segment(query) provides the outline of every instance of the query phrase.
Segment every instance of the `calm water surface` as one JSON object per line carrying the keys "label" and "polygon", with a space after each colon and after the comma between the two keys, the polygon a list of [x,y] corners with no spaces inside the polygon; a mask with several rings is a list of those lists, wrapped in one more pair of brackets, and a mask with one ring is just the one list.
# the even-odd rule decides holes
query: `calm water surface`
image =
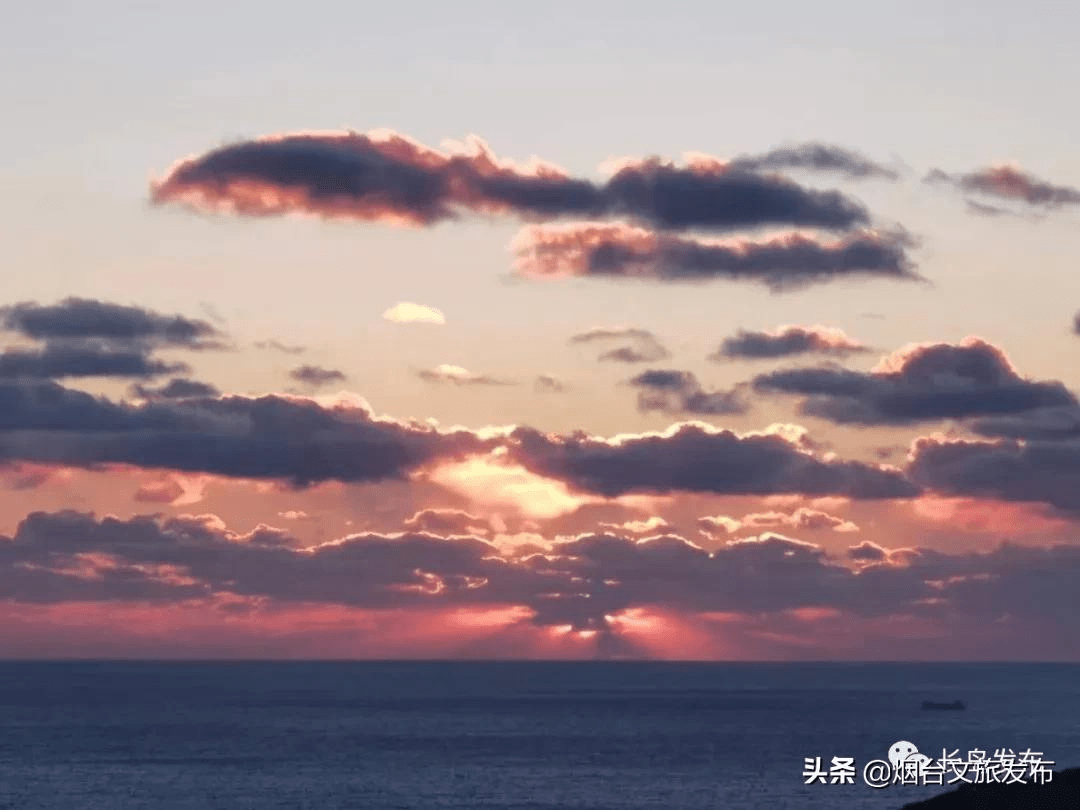
{"label": "calm water surface", "polygon": [[[803,785],[804,757],[852,756],[860,764],[884,756],[889,745],[902,738],[937,757],[942,749],[1035,749],[1062,767],[1080,765],[1080,665],[927,664],[411,663],[0,663],[0,807],[15,810],[77,810],[283,808],[389,810],[656,810],[894,808],[942,788],[856,785]],[[922,700],[965,700],[965,712],[923,712]]]}

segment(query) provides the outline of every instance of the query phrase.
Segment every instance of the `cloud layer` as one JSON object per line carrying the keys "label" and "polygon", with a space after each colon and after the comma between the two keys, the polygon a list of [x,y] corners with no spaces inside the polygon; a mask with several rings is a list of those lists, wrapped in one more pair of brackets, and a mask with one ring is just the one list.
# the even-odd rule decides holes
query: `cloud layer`
{"label": "cloud layer", "polygon": [[347,376],[339,370],[325,368],[313,365],[303,365],[290,371],[289,375],[291,379],[311,388],[322,388],[337,383],[342,383],[347,380]]}
{"label": "cloud layer", "polygon": [[56,304],[46,305],[33,302],[22,302],[0,309],[0,330],[24,341],[37,342],[39,346],[16,345],[0,351],[0,378],[58,379],[102,377],[146,378],[191,372],[185,362],[163,360],[153,355],[160,349],[195,351],[226,348],[225,336],[208,322],[179,315],[164,315],[148,309],[80,298],[68,298]]}
{"label": "cloud layer", "polygon": [[470,214],[509,216],[530,219],[620,217],[661,229],[698,228],[724,230],[784,225],[841,230],[870,222],[864,206],[838,192],[812,190],[775,175],[764,175],[715,162],[680,167],[655,157],[626,163],[604,183],[569,176],[558,167],[535,160],[524,167],[499,158],[476,136],[451,149],[439,150],[392,131],[368,132],[291,133],[238,142],[179,162],[151,187],[154,202],[181,202],[203,210],[226,210],[256,216],[302,213],[328,217],[428,225]]}
{"label": "cloud layer", "polygon": [[720,279],[757,282],[774,291],[792,290],[847,278],[880,277],[911,281],[921,280],[908,253],[914,241],[902,232],[863,231],[835,240],[825,240],[799,232],[759,240],[743,239],[714,240],[660,233],[622,224],[576,223],[562,226],[531,226],[520,233],[511,246],[516,255],[517,272],[526,277],[543,278],[576,276],[664,281],[707,281]]}
{"label": "cloud layer", "polygon": [[626,435],[610,439],[579,434],[558,436],[518,427],[509,436],[508,455],[531,471],[566,483],[579,491],[611,496],[633,493],[706,492],[721,494],[758,494],[799,493],[813,495],[842,495],[854,498],[905,498],[919,492],[898,470],[851,461],[821,459],[807,446],[804,434],[786,435],[784,431],[741,435],[699,423],[682,423],[663,432]]}
{"label": "cloud layer", "polygon": [[1080,443],[1073,441],[1022,441],[1010,440],[982,441],[924,437],[914,441],[908,473],[913,481],[942,493],[1008,501],[1045,503],[1065,513],[1080,514]]}
{"label": "cloud layer", "polygon": [[182,378],[173,378],[165,384],[155,387],[137,383],[131,387],[131,392],[135,397],[146,400],[161,399],[212,398],[220,396],[221,392],[213,385],[200,381]]}
{"label": "cloud layer", "polygon": [[611,497],[629,493],[708,492],[720,494],[778,494],[841,495],[857,498],[906,498],[919,491],[894,468],[819,456],[803,430],[788,426],[743,435],[697,423],[680,423],[661,433],[626,434],[609,439],[580,432],[550,435],[528,427],[475,430],[451,429],[375,416],[365,402],[354,399],[323,405],[309,399],[283,396],[152,399],[138,404],[118,403],[49,382],[0,382],[0,460],[86,467],[112,463],[256,479],[277,479],[301,486],[330,480],[348,482],[400,479],[437,466],[498,453],[497,463],[511,463],[583,493]]}
{"label": "cloud layer", "polygon": [[872,178],[894,180],[900,178],[897,171],[854,150],[835,145],[813,142],[777,147],[760,154],[738,156],[730,162],[732,166],[752,171],[805,170],[838,174],[853,178]]}
{"label": "cloud layer", "polygon": [[843,357],[869,351],[867,347],[844,334],[841,330],[818,326],[785,326],[773,331],[738,330],[736,334],[724,339],[721,345],[708,359],[719,361],[743,359],[773,359],[810,354]]}
{"label": "cloud layer", "polygon": [[462,457],[488,448],[490,441],[468,431],[440,431],[427,426],[376,417],[361,400],[326,406],[305,399],[271,395],[255,398],[235,396],[145,402],[141,404],[116,403],[49,382],[0,382],[0,461],[31,461],[79,467],[112,464],[208,473],[232,477],[282,480],[301,485],[330,480],[365,481],[399,478],[435,460]]}
{"label": "cloud layer", "polygon": [[156,347],[170,346],[191,349],[221,348],[224,335],[208,321],[177,315],[164,315],[142,307],[121,305],[97,300],[71,297],[52,305],[22,302],[0,309],[0,327],[35,341],[99,341],[113,345]]}
{"label": "cloud layer", "polygon": [[[633,633],[645,616],[712,617],[721,633],[726,623],[766,617],[780,622],[801,616],[851,621],[887,619],[883,648],[903,637],[905,622],[916,621],[947,636],[973,626],[1037,628],[1057,642],[1067,639],[1080,618],[1074,587],[1080,572],[1080,547],[1031,548],[1005,545],[981,553],[949,554],[918,548],[890,550],[867,540],[835,556],[815,544],[770,533],[725,543],[710,550],[672,533],[639,539],[616,532],[589,533],[550,541],[544,553],[516,553],[487,538],[459,533],[471,515],[427,512],[410,519],[414,526],[399,534],[359,533],[307,547],[282,530],[264,526],[241,535],[213,516],[137,517],[125,520],[69,511],[28,515],[11,537],[0,537],[0,597],[10,603],[46,604],[83,603],[186,605],[203,601],[243,613],[265,605],[334,605],[361,610],[518,607],[507,619],[560,632],[581,631],[619,636]],[[428,531],[433,523],[450,530],[450,535]],[[656,632],[670,632],[670,624],[660,623]]]}
{"label": "cloud layer", "polygon": [[654,369],[643,372],[628,381],[630,385],[638,389],[638,409],[643,412],[659,411],[671,415],[727,415],[742,414],[750,410],[743,389],[734,389],[727,391],[706,391],[693,373],[687,371]]}
{"label": "cloud layer", "polygon": [[958,344],[939,343],[912,346],[889,357],[877,368],[869,372],[858,372],[835,367],[786,369],[760,375],[753,380],[754,387],[761,392],[779,392],[804,395],[799,412],[842,424],[865,425],[899,425],[938,420],[1018,413],[1047,407],[1076,405],[1076,397],[1059,382],[1030,380],[1020,376],[1000,349],[980,339],[968,338]]}

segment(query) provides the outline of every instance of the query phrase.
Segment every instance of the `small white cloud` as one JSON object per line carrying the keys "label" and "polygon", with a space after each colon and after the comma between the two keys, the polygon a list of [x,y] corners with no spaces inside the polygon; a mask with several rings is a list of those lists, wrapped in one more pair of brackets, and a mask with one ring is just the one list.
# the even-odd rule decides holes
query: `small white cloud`
{"label": "small white cloud", "polygon": [[446,323],[443,313],[439,310],[432,307],[411,302],[400,302],[384,312],[382,317],[386,320],[396,323],[427,323],[441,325]]}

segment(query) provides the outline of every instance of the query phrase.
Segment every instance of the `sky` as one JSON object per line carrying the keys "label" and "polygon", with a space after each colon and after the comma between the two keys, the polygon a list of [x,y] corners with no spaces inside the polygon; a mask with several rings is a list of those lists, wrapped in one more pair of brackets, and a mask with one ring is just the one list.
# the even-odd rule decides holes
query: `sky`
{"label": "sky", "polygon": [[13,8],[0,37],[6,283],[0,329],[0,656],[206,658],[645,658],[740,660],[1080,660],[1080,372],[1080,292],[1073,278],[1080,245],[1080,115],[1069,99],[1069,77],[1080,74],[1080,15],[1067,3],[788,3],[723,8],[709,3],[394,4],[376,10],[345,2],[160,4],[108,1]]}

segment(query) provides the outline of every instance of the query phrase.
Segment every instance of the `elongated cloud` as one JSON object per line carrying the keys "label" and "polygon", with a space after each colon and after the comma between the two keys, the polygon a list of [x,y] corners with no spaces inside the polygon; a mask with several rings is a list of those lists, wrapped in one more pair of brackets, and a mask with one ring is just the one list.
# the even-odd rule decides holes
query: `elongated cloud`
{"label": "elongated cloud", "polygon": [[559,168],[536,160],[523,166],[498,158],[480,138],[470,137],[463,145],[440,151],[391,131],[281,134],[235,143],[180,161],[151,186],[153,202],[180,202],[201,210],[225,210],[244,215],[263,216],[294,213],[425,226],[471,214],[545,220],[568,217],[619,217],[664,229],[700,228],[722,230],[784,225],[842,230],[870,221],[864,206],[838,192],[808,189],[781,177],[762,175],[718,163],[680,167],[655,157],[628,163],[604,183],[571,177]]}
{"label": "elongated cloud", "polygon": [[137,383],[132,386],[131,391],[136,397],[147,400],[160,399],[177,399],[215,397],[219,396],[221,392],[214,386],[200,381],[182,378],[174,378],[167,383],[157,387],[149,386]]}
{"label": "elongated cloud", "polygon": [[1048,209],[1080,204],[1080,189],[1066,185],[1060,185],[1037,177],[1014,165],[998,165],[963,174],[949,174],[939,169],[932,170],[925,179],[929,183],[946,183],[965,191]]}
{"label": "elongated cloud", "polygon": [[608,439],[580,434],[561,436],[542,433],[529,428],[518,428],[508,437],[508,452],[512,458],[534,473],[563,481],[582,492],[613,496],[630,493],[709,492],[721,494],[760,494],[799,493],[815,495],[843,495],[856,498],[906,498],[919,491],[896,469],[850,461],[824,460],[805,447],[803,441],[780,433],[754,433],[743,435],[698,423],[682,423],[660,433],[634,434]]}
{"label": "elongated cloud", "polygon": [[149,347],[171,346],[192,349],[221,348],[224,335],[209,322],[180,315],[165,315],[141,307],[121,305],[97,300],[71,297],[51,306],[26,301],[0,309],[0,327],[34,340],[51,342],[66,341],[94,341],[127,346],[138,345]]}
{"label": "elongated cloud", "polygon": [[628,363],[656,362],[667,358],[671,355],[659,338],[651,331],[643,328],[630,326],[596,327],[571,336],[571,344],[590,344],[594,343],[607,344],[619,341],[627,341],[624,345],[605,350],[599,356],[600,361],[608,361]]}
{"label": "elongated cloud", "polygon": [[643,328],[631,326],[614,326],[612,327],[594,327],[573,335],[569,339],[571,343],[589,343],[614,339],[628,338],[659,342],[657,336],[651,331]]}
{"label": "elongated cloud", "polygon": [[442,325],[446,323],[445,316],[440,310],[424,305],[408,302],[400,302],[384,312],[382,316],[385,320],[396,323],[424,323]]}
{"label": "elongated cloud", "polygon": [[76,345],[65,343],[50,343],[41,348],[31,349],[13,348],[0,352],[0,378],[56,379],[102,377],[147,378],[190,371],[190,366],[181,362],[168,362],[152,358],[142,349],[113,348],[100,344]]}
{"label": "elongated cloud", "polygon": [[534,390],[538,393],[565,393],[569,388],[568,384],[557,376],[550,374],[539,374],[534,381]]}
{"label": "elongated cloud", "polygon": [[[683,168],[654,157],[625,165],[602,186],[605,214],[640,222],[655,228],[676,230],[692,228],[725,230],[784,225],[835,230],[844,230],[869,223],[869,214],[862,205],[838,192],[810,190],[778,176],[758,174],[716,164],[700,163]],[[591,212],[568,212],[570,216],[596,216]]]}
{"label": "elongated cloud", "polygon": [[306,347],[302,346],[291,346],[276,340],[267,340],[265,341],[259,341],[254,344],[256,348],[282,353],[282,354],[295,355],[301,354],[307,351]]}
{"label": "elongated cloud", "polygon": [[356,401],[324,406],[307,399],[277,396],[204,398],[146,402],[142,404],[116,403],[49,382],[0,382],[0,461],[33,461],[74,466],[93,466],[110,463],[248,478],[280,479],[301,485],[330,480],[367,481],[400,478],[434,461],[465,457],[492,447],[491,441],[469,431],[440,431],[429,426],[376,417],[364,402]]}
{"label": "elongated cloud", "polygon": [[772,359],[811,354],[844,357],[854,354],[867,352],[868,348],[844,334],[841,330],[819,326],[785,326],[773,331],[753,331],[740,329],[735,335],[724,339],[720,347],[708,358],[715,361],[742,359]]}
{"label": "elongated cloud", "polygon": [[706,391],[693,373],[687,371],[655,369],[643,372],[629,380],[629,384],[638,389],[638,409],[643,412],[659,411],[671,415],[730,415],[746,413],[750,407],[741,388],[724,391]]}
{"label": "elongated cloud", "polygon": [[913,241],[902,233],[859,232],[838,240],[826,241],[799,232],[755,241],[746,239],[717,240],[669,235],[620,224],[576,223],[564,226],[532,226],[522,231],[511,245],[519,275],[536,278],[578,276],[685,282],[721,279],[757,282],[777,292],[848,278],[879,277],[921,281],[907,252]]}
{"label": "elongated cloud", "polygon": [[56,304],[22,302],[0,309],[0,330],[26,340],[38,342],[38,347],[15,346],[0,352],[0,378],[24,378],[55,379],[105,377],[148,378],[191,371],[184,362],[160,360],[152,355],[159,349],[205,350],[226,348],[225,336],[209,322],[180,315],[165,315],[141,307],[121,305],[92,299],[68,298]]}
{"label": "elongated cloud", "polygon": [[725,516],[707,516],[698,519],[698,528],[708,535],[713,536],[731,535],[741,531],[759,531],[765,529],[776,529],[806,531],[830,530],[837,532],[858,532],[858,526],[851,522],[819,510],[802,507],[791,513],[776,512],[752,513],[737,519]]}
{"label": "elongated cloud", "polygon": [[968,199],[966,203],[968,211],[973,214],[985,217],[999,217],[1011,213],[1011,212],[1004,208],[979,202],[974,200]]}
{"label": "elongated cloud", "polygon": [[1014,414],[996,415],[974,420],[967,425],[974,433],[987,437],[1016,439],[1021,440],[1061,440],[1080,439],[1080,405],[1067,405],[1045,407]]}
{"label": "elongated cloud", "polygon": [[786,425],[743,435],[698,423],[680,423],[661,433],[630,434],[608,438],[576,432],[563,435],[543,433],[528,427],[475,430],[442,430],[430,425],[375,416],[365,402],[354,399],[323,405],[309,399],[282,396],[202,398],[119,403],[51,383],[0,381],[0,461],[91,467],[109,463],[243,478],[284,480],[300,486],[326,481],[356,482],[401,479],[445,465],[482,460],[498,450],[498,464],[512,464],[578,492],[608,497],[631,493],[710,492],[720,494],[776,494],[841,495],[858,498],[907,498],[919,491],[894,468],[821,457],[802,429]]}
{"label": "elongated cloud", "polygon": [[448,364],[442,364],[433,368],[419,370],[416,375],[426,382],[452,384],[460,386],[494,386],[515,385],[513,381],[499,379],[485,374],[476,373],[459,366]]}
{"label": "elongated cloud", "polygon": [[739,156],[730,161],[731,166],[751,171],[804,170],[839,174],[854,178],[873,178],[895,180],[900,176],[897,171],[854,150],[836,145],[812,142],[776,147],[761,154]]}
{"label": "elongated cloud", "polygon": [[[475,536],[438,534],[416,529],[394,534],[360,533],[306,548],[282,530],[263,525],[248,533],[233,532],[215,516],[137,517],[126,520],[68,511],[29,514],[11,537],[0,537],[0,597],[5,604],[138,603],[167,606],[198,601],[250,609],[259,603],[276,609],[300,604],[402,610],[515,607],[514,620],[559,632],[582,631],[618,636],[629,631],[626,621],[658,611],[685,617],[724,614],[729,621],[766,616],[775,620],[799,614],[854,619],[916,617],[939,633],[968,632],[972,626],[1000,627],[1005,622],[1028,632],[1037,628],[1055,642],[1070,638],[1080,617],[1074,586],[1080,574],[1080,547],[1063,545],[1040,549],[1006,545],[981,553],[949,554],[923,549],[892,550],[866,541],[834,557],[815,544],[771,533],[729,542],[710,551],[672,533],[639,539],[617,532],[596,532],[555,540],[548,554],[507,556],[494,542]],[[883,645],[890,645],[897,630],[885,623]]]}
{"label": "elongated cloud", "polygon": [[1017,501],[1046,503],[1064,512],[1080,514],[1080,441],[1021,441],[1004,439],[993,441],[952,440],[938,437],[924,437],[913,444],[908,473],[913,480],[944,494]]}
{"label": "elongated cloud", "polygon": [[342,372],[335,369],[329,369],[312,365],[303,365],[290,371],[290,378],[311,388],[321,388],[332,384],[346,382],[347,376]]}
{"label": "elongated cloud", "polygon": [[885,359],[879,367],[869,372],[859,372],[833,367],[781,370],[757,376],[753,383],[756,390],[800,394],[806,397],[800,405],[800,412],[843,424],[865,425],[910,424],[925,421],[1011,414],[1051,407],[1077,405],[1076,397],[1059,382],[1030,380],[1020,376],[1000,349],[978,338],[968,338],[958,344],[931,344],[908,347]]}

